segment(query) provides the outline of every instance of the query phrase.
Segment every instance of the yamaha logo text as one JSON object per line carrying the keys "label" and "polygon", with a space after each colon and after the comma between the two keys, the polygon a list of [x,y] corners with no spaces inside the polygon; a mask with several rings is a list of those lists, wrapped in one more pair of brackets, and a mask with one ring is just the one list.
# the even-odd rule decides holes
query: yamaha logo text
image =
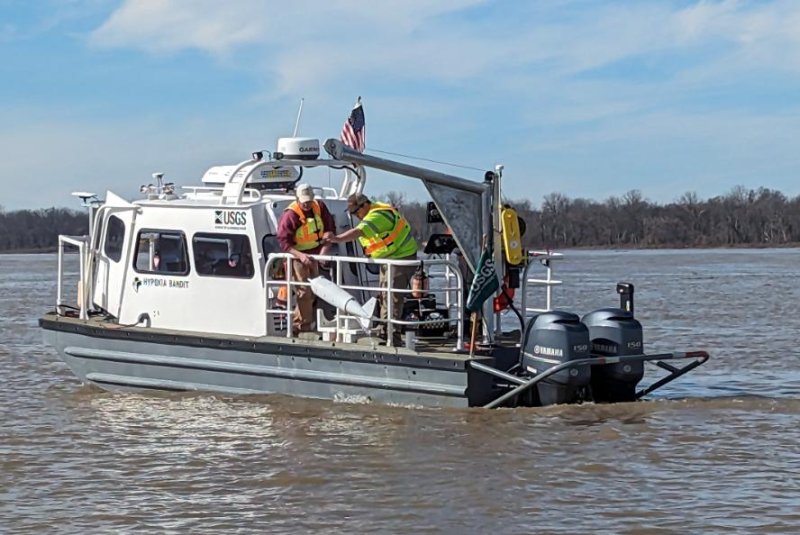
{"label": "yamaha logo text", "polygon": [[559,348],[554,348],[545,346],[535,345],[533,349],[534,354],[536,354],[554,357],[564,357],[563,349]]}

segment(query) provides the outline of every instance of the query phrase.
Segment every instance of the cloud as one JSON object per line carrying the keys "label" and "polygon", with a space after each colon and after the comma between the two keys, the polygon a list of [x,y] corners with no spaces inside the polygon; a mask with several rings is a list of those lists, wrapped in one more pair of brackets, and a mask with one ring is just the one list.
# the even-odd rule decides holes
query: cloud
{"label": "cloud", "polygon": [[[99,184],[115,173],[109,168],[97,172],[97,154],[138,177],[160,169],[184,169],[193,180],[207,165],[238,160],[238,149],[270,148],[273,135],[291,132],[299,96],[306,97],[303,133],[336,133],[354,96],[364,95],[370,133],[370,146],[489,168],[497,157],[507,164],[508,184],[514,186],[514,174],[537,177],[534,184],[519,184],[519,190],[534,198],[563,186],[568,194],[603,198],[603,187],[619,194],[636,187],[648,193],[644,178],[666,184],[676,175],[693,177],[693,169],[702,169],[713,195],[727,176],[749,185],[745,178],[788,177],[798,158],[792,157],[800,80],[800,4],[792,0],[749,2],[736,0],[650,1],[553,0],[545,2],[498,0],[334,0],[320,1],[216,0],[124,0],[109,9],[108,0],[77,0],[66,4],[56,19],[74,22],[80,11],[104,15],[88,34],[92,65],[121,58],[120,77],[134,55],[133,77],[158,64],[161,82],[181,96],[182,83],[224,94],[229,103],[165,108],[149,94],[128,99],[130,115],[87,120],[77,110],[71,119],[20,119],[0,137],[10,154],[26,154],[23,163],[0,162],[0,176],[19,176],[39,151],[24,148],[40,139],[58,147],[58,161],[73,179],[83,175]],[[91,88],[112,103],[119,85]],[[135,117],[143,111],[170,123],[157,125]],[[16,20],[0,29],[0,36],[14,36]],[[175,140],[192,140],[191,148],[174,150]],[[65,102],[62,108],[76,110],[74,103]],[[91,139],[99,140],[93,156]],[[44,166],[36,176],[47,176]]]}
{"label": "cloud", "polygon": [[408,35],[417,29],[420,23],[439,15],[481,3],[484,0],[454,0],[432,3],[425,0],[384,0],[378,4],[372,5],[351,0],[341,0],[323,3],[307,0],[291,2],[266,2],[258,0],[239,0],[224,2],[213,0],[195,0],[191,2],[173,2],[169,0],[126,0],[104,23],[91,34],[91,44],[100,47],[126,47],[142,49],[152,53],[172,53],[187,49],[196,49],[215,54],[226,53],[245,45],[271,45],[290,50],[296,46],[302,48],[309,42],[314,43],[337,36],[341,42],[358,41],[362,33],[397,34]]}
{"label": "cloud", "polygon": [[752,3],[733,0],[701,1],[680,8],[663,2],[552,2],[547,4],[480,0],[454,0],[438,2],[423,0],[386,0],[376,3],[346,0],[278,2],[197,0],[190,3],[162,0],[126,0],[89,38],[96,47],[135,48],[154,54],[174,54],[186,50],[200,50],[218,57],[241,53],[261,60],[250,68],[271,73],[276,94],[290,94],[302,88],[352,78],[365,80],[382,78],[450,84],[491,77],[495,83],[504,84],[504,79],[523,76],[530,84],[546,78],[567,79],[627,61],[645,59],[657,67],[666,62],[659,56],[670,53],[686,55],[686,65],[672,65],[676,75],[690,66],[693,54],[703,57],[705,66],[736,65],[739,70],[769,63],[772,67],[796,72],[800,66],[800,5],[787,1]]}
{"label": "cloud", "polygon": [[215,54],[224,53],[238,46],[262,41],[262,31],[260,2],[252,0],[240,0],[236,2],[219,2],[215,0],[197,0],[190,2],[173,2],[169,0],[130,0],[124,2],[90,37],[90,43],[98,47],[121,48],[126,47],[139,48],[152,53],[167,53],[188,49],[199,49]]}

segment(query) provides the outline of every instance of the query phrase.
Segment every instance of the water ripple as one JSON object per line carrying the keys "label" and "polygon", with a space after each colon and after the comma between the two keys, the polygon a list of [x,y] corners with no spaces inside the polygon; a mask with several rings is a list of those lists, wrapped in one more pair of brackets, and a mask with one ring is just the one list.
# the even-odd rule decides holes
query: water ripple
{"label": "water ripple", "polygon": [[281,396],[144,395],[116,394],[81,385],[41,340],[35,321],[54,301],[53,257],[7,257],[0,257],[0,352],[3,388],[0,394],[0,533],[218,533],[223,532],[320,533],[576,533],[581,531],[641,534],[708,533],[795,533],[800,522],[800,498],[796,475],[800,460],[800,369],[795,339],[800,327],[796,278],[797,250],[761,255],[748,251],[575,252],[559,278],[584,284],[559,288],[557,298],[583,312],[615,304],[614,281],[633,280],[637,285],[637,307],[649,351],[707,349],[713,358],[705,365],[642,402],[491,411],[415,409],[297,399]]}

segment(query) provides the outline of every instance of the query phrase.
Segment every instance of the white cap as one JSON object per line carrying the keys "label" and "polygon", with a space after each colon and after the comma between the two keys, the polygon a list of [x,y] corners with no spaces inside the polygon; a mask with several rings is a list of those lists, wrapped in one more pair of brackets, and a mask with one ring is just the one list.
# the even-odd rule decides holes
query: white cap
{"label": "white cap", "polygon": [[308,202],[313,201],[315,197],[314,192],[310,184],[299,184],[296,189],[296,197],[299,202]]}

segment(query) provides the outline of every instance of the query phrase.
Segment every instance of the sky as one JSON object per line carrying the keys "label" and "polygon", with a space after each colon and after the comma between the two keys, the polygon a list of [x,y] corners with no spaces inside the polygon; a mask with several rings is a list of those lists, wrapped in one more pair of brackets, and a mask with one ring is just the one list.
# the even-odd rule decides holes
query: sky
{"label": "sky", "polygon": [[[70,191],[115,192],[131,200],[157,170],[180,185],[197,184],[207,167],[244,161],[256,149],[273,149],[278,137],[292,135],[301,97],[304,103],[299,135],[324,139],[337,136],[357,96],[363,99],[367,128],[367,153],[387,158],[386,152],[457,164],[467,169],[393,157],[471,179],[482,179],[481,170],[504,164],[504,190],[508,199],[528,199],[536,206],[550,193],[600,201],[638,189],[650,202],[669,203],[692,191],[702,200],[731,192],[735,186],[776,189],[793,198],[800,193],[800,3],[795,0],[635,0],[292,0],[0,0],[0,205],[7,210],[79,205]],[[414,181],[372,173],[367,185],[367,193],[403,192],[409,199],[425,200],[424,189]]]}

